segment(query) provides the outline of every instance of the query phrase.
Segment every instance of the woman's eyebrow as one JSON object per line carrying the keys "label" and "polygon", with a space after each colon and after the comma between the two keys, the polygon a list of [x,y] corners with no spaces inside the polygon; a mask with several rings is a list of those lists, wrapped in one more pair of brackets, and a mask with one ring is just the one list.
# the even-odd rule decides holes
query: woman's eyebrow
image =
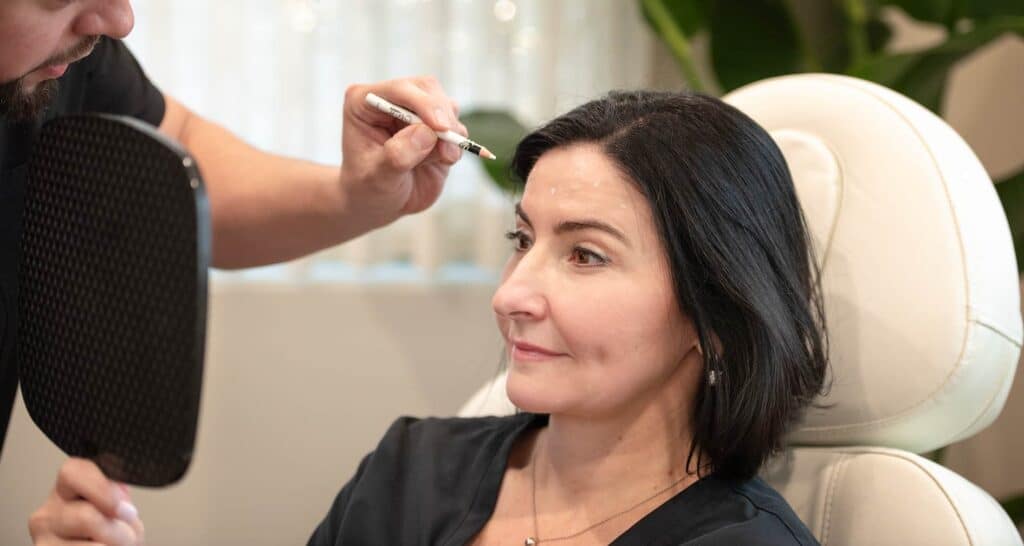
{"label": "woman's eyebrow", "polygon": [[[625,235],[619,230],[607,223],[596,219],[579,219],[560,222],[554,229],[555,234],[558,235],[568,232],[591,229],[602,231],[607,233],[618,239],[628,247],[631,246]],[[522,208],[520,203],[515,204],[515,212],[528,226],[533,227],[531,222],[528,216]]]}
{"label": "woman's eyebrow", "polygon": [[624,244],[628,247],[631,246],[629,242],[623,233],[610,225],[602,221],[591,219],[581,219],[577,220],[565,221],[559,223],[553,231],[557,234],[574,231],[593,229],[605,232],[620,240]]}
{"label": "woman's eyebrow", "polygon": [[532,223],[528,216],[522,208],[520,201],[515,204],[515,214],[522,218],[525,223],[532,228]]}

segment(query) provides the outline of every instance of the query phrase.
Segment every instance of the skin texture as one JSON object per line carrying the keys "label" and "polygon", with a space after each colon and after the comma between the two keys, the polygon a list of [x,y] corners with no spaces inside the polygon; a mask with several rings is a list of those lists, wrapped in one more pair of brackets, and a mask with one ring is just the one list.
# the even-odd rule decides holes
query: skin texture
{"label": "skin texture", "polygon": [[[624,406],[635,404],[669,379],[692,344],[692,328],[680,313],[671,292],[668,264],[644,198],[597,147],[584,145],[554,150],[543,156],[532,172],[520,205],[529,220],[517,214],[517,251],[504,270],[504,279],[492,302],[500,329],[507,342],[514,339],[565,355],[538,363],[511,355],[508,391],[513,402],[523,410],[599,419],[621,413]],[[623,235],[623,240],[600,229],[590,228],[555,233],[561,222],[602,221]]]}
{"label": "skin texture", "polygon": [[[532,483],[535,466],[539,535],[548,538],[587,528],[674,483],[678,483],[649,501],[575,539],[571,544],[606,544],[671,496],[697,480],[684,471],[689,442],[690,413],[701,367],[694,327],[679,310],[673,295],[668,264],[645,198],[596,144],[578,144],[545,152],[529,175],[517,218],[516,252],[509,261],[492,304],[509,352],[508,396],[522,410],[550,414],[549,426],[520,440],[513,451],[494,515],[476,539],[475,544],[503,543],[532,529]],[[590,222],[602,222],[619,233],[621,238],[594,227],[580,228]],[[522,347],[523,343],[542,347],[556,356],[540,356]]]}
{"label": "skin texture", "polygon": [[96,36],[105,35],[115,38],[123,38],[130,32],[134,24],[134,17],[129,2],[125,0],[7,0],[0,4],[0,34],[3,38],[5,46],[0,51],[0,84],[23,78],[27,90],[46,79],[40,70],[60,60],[65,60],[66,53],[76,50],[83,43]]}
{"label": "skin texture", "polygon": [[0,115],[15,122],[34,119],[41,115],[58,90],[56,79],[67,69],[67,65],[82,59],[90,53],[99,36],[104,34],[120,39],[130,31],[134,22],[132,12],[126,1],[96,2],[88,9],[80,5],[74,10],[65,0],[8,0],[0,4],[0,35],[4,40],[4,46],[0,52]]}

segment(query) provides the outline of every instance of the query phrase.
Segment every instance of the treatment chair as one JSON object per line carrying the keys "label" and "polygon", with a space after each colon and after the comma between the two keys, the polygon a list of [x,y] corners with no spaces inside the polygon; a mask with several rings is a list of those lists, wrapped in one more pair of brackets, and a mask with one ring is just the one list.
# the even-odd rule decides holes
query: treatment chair
{"label": "treatment chair", "polygon": [[[1017,269],[1008,225],[989,176],[965,142],[940,118],[896,92],[869,82],[843,76],[816,74],[775,78],[751,84],[724,98],[769,130],[786,157],[811,231],[822,276],[831,360],[831,392],[820,400],[831,407],[811,410],[789,439],[790,448],[763,468],[762,477],[778,490],[824,546],[841,545],[904,546],[1021,545],[1021,538],[1008,516],[991,496],[952,471],[919,455],[970,437],[990,424],[1003,408],[1015,371],[1023,338]],[[506,414],[515,411],[505,394],[503,375],[481,388],[462,408],[460,415]]]}

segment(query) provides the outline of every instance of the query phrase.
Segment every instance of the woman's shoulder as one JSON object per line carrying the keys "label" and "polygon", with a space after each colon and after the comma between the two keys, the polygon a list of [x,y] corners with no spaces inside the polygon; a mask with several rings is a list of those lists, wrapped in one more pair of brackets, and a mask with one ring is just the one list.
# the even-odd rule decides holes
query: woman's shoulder
{"label": "woman's shoulder", "polygon": [[462,522],[484,483],[500,482],[504,459],[501,451],[508,448],[518,432],[535,422],[536,416],[524,414],[505,417],[461,418],[425,418],[401,417],[391,425],[375,449],[362,460],[353,478],[339,492],[330,511],[308,544],[413,544],[438,543],[438,537],[449,536]]}
{"label": "woman's shoulder", "polygon": [[759,478],[740,482],[723,479],[712,474],[683,491],[645,519],[631,537],[639,540],[628,544],[657,544],[663,546],[719,546],[739,544],[755,546],[818,546],[818,542],[781,495]]}
{"label": "woman's shoulder", "polygon": [[703,546],[733,544],[740,544],[756,546],[819,546],[818,542],[811,532],[799,518],[783,496],[759,477],[741,482],[721,482],[741,509],[732,521],[723,521],[721,526],[691,544]]}
{"label": "woman's shoulder", "polygon": [[440,456],[448,453],[464,457],[467,453],[478,452],[490,446],[496,449],[511,441],[524,429],[538,422],[541,418],[535,415],[523,413],[513,415],[464,418],[460,417],[432,417],[422,418],[403,416],[394,421],[385,434],[377,448],[378,454],[382,451],[397,456]]}
{"label": "woman's shoulder", "polygon": [[414,433],[425,434],[455,432],[453,433],[474,433],[484,431],[500,431],[505,429],[522,427],[542,417],[537,415],[528,413],[518,413],[502,416],[454,417],[443,417],[431,416],[427,417],[405,416],[398,417],[391,425],[390,430],[407,430]]}

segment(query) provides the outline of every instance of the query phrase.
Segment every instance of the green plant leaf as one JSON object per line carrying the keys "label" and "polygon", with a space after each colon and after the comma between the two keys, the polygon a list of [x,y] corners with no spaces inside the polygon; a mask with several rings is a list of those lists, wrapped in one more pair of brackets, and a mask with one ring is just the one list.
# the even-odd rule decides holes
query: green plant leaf
{"label": "green plant leaf", "polygon": [[946,24],[950,21],[954,6],[953,0],[883,0],[880,4],[899,7],[911,17],[920,21],[939,23]]}
{"label": "green plant leaf", "polygon": [[876,82],[901,92],[936,113],[940,114],[947,76],[950,69],[963,55],[957,55],[934,53],[915,53],[892,56],[885,55],[874,58],[859,66],[853,67],[848,74]]}
{"label": "green plant leaf", "polygon": [[999,16],[1024,16],[1024,1],[1020,0],[964,0],[964,16],[968,17],[981,19]]}
{"label": "green plant leaf", "polygon": [[997,182],[995,187],[1008,221],[1016,253],[1019,272],[1023,270],[1022,265],[1024,257],[1024,168],[1017,173]]}
{"label": "green plant leaf", "polygon": [[515,193],[519,185],[512,178],[510,168],[512,156],[518,143],[528,132],[527,128],[510,114],[504,111],[488,110],[475,110],[460,115],[460,120],[467,128],[472,139],[489,149],[497,156],[497,160],[480,159],[487,173],[500,189]]}
{"label": "green plant leaf", "polygon": [[867,20],[866,28],[868,48],[871,53],[879,53],[884,50],[892,36],[892,31],[888,24],[887,24],[876,15]]}
{"label": "green plant leaf", "polygon": [[1024,17],[999,17],[977,24],[971,31],[954,35],[944,43],[924,51],[897,55],[875,55],[865,62],[851,68],[848,73],[853,76],[871,80],[894,89],[914,99],[934,112],[939,113],[949,71],[957,62],[1006,32],[1024,32]]}
{"label": "green plant leaf", "polygon": [[[691,37],[707,27],[708,14],[712,0],[659,0],[658,2],[671,17],[684,35]],[[665,37],[656,21],[652,15],[652,6],[650,2],[640,0],[641,11],[645,19],[652,29],[664,39]]]}
{"label": "green plant leaf", "polygon": [[1019,526],[1024,520],[1024,494],[1019,494],[1019,495],[1001,501],[1000,504],[1010,517],[1014,524]]}
{"label": "green plant leaf", "polygon": [[704,91],[705,87],[696,69],[690,45],[691,33],[686,30],[704,27],[706,16],[701,14],[710,0],[679,1],[675,0],[641,0],[641,9],[647,21],[670,49],[688,86],[695,91]]}
{"label": "green plant leaf", "polygon": [[743,2],[716,2],[712,7],[710,20],[712,61],[719,81],[726,92],[751,82],[773,76],[803,71],[805,58],[801,46],[799,35],[789,12],[780,0],[747,0]]}
{"label": "green plant leaf", "polygon": [[848,14],[838,1],[810,2],[791,0],[784,0],[796,30],[803,54],[804,70],[834,72],[842,72],[850,63],[850,49],[849,34],[852,22]]}

